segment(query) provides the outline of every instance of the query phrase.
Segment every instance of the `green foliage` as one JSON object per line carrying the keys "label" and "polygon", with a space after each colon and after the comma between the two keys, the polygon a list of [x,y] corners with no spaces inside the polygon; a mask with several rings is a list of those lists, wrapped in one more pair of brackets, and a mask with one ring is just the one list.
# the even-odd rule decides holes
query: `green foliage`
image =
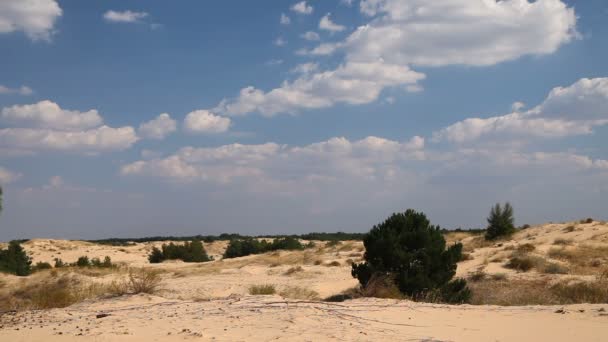
{"label": "green foliage", "polygon": [[89,256],[82,256],[77,259],[76,266],[81,267],[86,267],[91,266],[91,263],[88,257]]}
{"label": "green foliage", "polygon": [[0,249],[0,272],[5,272],[14,274],[18,276],[26,276],[31,274],[31,259],[26,253],[18,241],[11,241],[7,249]]}
{"label": "green foliage", "polygon": [[299,240],[293,237],[287,236],[289,237],[279,238],[275,239],[272,243],[269,243],[265,240],[260,241],[252,238],[231,240],[224,254],[223,258],[232,258],[245,256],[253,254],[259,254],[271,251],[282,250],[302,250],[306,247],[301,244]]}
{"label": "green foliage", "polygon": [[149,262],[152,263],[160,263],[164,260],[164,256],[162,251],[159,248],[155,247],[154,246],[149,256],[148,257]]}
{"label": "green foliage", "polygon": [[55,258],[54,261],[55,262],[54,266],[55,268],[59,268],[68,266],[67,264],[62,261],[63,260],[59,258]]}
{"label": "green foliage", "polygon": [[506,202],[503,208],[498,202],[491,210],[490,215],[487,219],[488,225],[485,236],[486,240],[493,240],[502,237],[511,235],[515,231],[513,213],[513,209],[509,202]]}
{"label": "green foliage", "polygon": [[364,289],[374,277],[386,275],[392,279],[402,293],[414,298],[419,298],[432,291],[439,290],[446,301],[456,299],[460,302],[464,300],[468,292],[465,280],[460,281],[451,285],[447,285],[456,272],[456,262],[461,259],[462,245],[456,244],[446,248],[446,243],[439,227],[433,226],[423,213],[409,209],[404,213],[394,214],[382,223],[373,227],[363,240],[366,250],[363,263],[352,265],[352,275],[358,279]]}
{"label": "green foliage", "polygon": [[206,262],[211,260],[207,254],[200,240],[194,240],[191,242],[184,242],[184,244],[175,244],[172,242],[168,244],[163,244],[160,251],[158,248],[154,247],[151,253],[148,257],[150,263],[159,263],[165,260],[181,260],[185,262]]}

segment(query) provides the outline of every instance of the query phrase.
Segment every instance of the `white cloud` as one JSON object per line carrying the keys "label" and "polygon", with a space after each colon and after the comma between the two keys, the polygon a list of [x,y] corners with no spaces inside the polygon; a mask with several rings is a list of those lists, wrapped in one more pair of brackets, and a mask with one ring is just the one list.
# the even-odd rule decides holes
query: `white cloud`
{"label": "white cloud", "polygon": [[283,25],[289,25],[291,23],[291,19],[286,15],[283,13],[282,12],[280,19],[280,23]]}
{"label": "white cloud", "polygon": [[14,182],[23,176],[19,173],[16,173],[9,170],[1,166],[0,167],[0,186],[8,184]]}
{"label": "white cloud", "polygon": [[308,31],[301,35],[301,39],[302,38],[309,41],[316,41],[320,40],[320,38],[319,34],[313,31]]}
{"label": "white cloud", "polygon": [[4,122],[21,125],[21,127],[42,128],[65,130],[92,128],[101,125],[103,121],[97,110],[91,110],[84,112],[63,109],[57,104],[48,100],[44,100],[35,104],[27,105],[18,105],[3,108],[0,116]]}
{"label": "white cloud", "polygon": [[313,8],[312,6],[307,4],[306,1],[300,1],[292,6],[291,9],[291,10],[300,14],[305,14],[307,15],[312,13],[313,12]]}
{"label": "white cloud", "polygon": [[349,7],[352,6],[353,2],[353,0],[341,0],[340,3],[345,5]]}
{"label": "white cloud", "polygon": [[33,94],[33,90],[29,87],[25,86],[21,86],[20,88],[11,88],[1,85],[0,86],[0,94],[7,94],[12,95],[10,94],[25,95],[29,95]]}
{"label": "white cloud", "polygon": [[322,17],[319,23],[319,29],[328,31],[333,32],[339,32],[343,31],[347,28],[343,25],[339,25],[333,22],[330,17],[331,15],[332,14],[328,13],[326,15]]}
{"label": "white cloud", "polygon": [[233,100],[224,100],[215,108],[214,112],[227,115],[241,115],[253,112],[258,112],[268,117],[280,113],[292,113],[302,109],[312,109],[329,107],[337,103],[358,104],[363,104],[375,101],[384,88],[399,85],[414,84],[420,80],[424,79],[425,75],[411,70],[403,66],[387,64],[379,61],[374,63],[349,63],[340,66],[335,70],[302,75],[292,82],[284,82],[282,86],[266,93],[253,87],[247,87],[242,89],[238,98]]}
{"label": "white cloud", "polygon": [[212,148],[204,148],[184,147],[174,154],[163,159],[141,160],[121,167],[121,175],[136,175],[155,176],[174,181],[199,181],[220,184],[250,182],[270,185],[276,182],[297,182],[307,183],[313,180],[330,180],[343,176],[368,179],[392,177],[395,165],[408,160],[419,160],[423,158],[424,138],[415,137],[405,142],[398,142],[376,137],[368,137],[364,139],[352,142],[344,138],[335,138],[301,147],[290,147],[273,143],[254,145],[231,144]]}
{"label": "white cloud", "polygon": [[60,131],[48,129],[8,128],[0,129],[0,146],[34,150],[53,150],[91,153],[115,150],[123,150],[132,146],[138,139],[133,128],[128,126],[125,127],[115,128],[104,126],[88,130],[76,131]]}
{"label": "white cloud", "polygon": [[[552,90],[542,104],[524,112],[517,111],[505,115],[487,118],[469,118],[442,129],[433,134],[433,140],[438,141],[444,140],[461,143],[475,141],[482,138],[491,139],[508,139],[532,137],[543,138],[552,138],[593,133],[593,127],[608,124],[608,78],[597,78],[595,79],[582,79],[568,87],[557,87]],[[516,109],[522,109],[521,104],[515,104]]]}
{"label": "white cloud", "polygon": [[145,138],[160,140],[164,139],[168,135],[177,130],[176,121],[172,119],[168,113],[162,113],[156,118],[150,121],[143,123],[139,126],[138,133]]}
{"label": "white cloud", "polygon": [[576,15],[573,8],[569,7],[560,0],[539,0],[531,2],[527,0],[488,1],[482,0],[439,0],[430,2],[425,0],[364,0],[359,4],[363,13],[373,17],[369,24],[361,26],[347,38],[343,45],[349,60],[374,60],[382,58],[391,63],[427,66],[438,66],[459,64],[479,66],[492,65],[506,61],[513,60],[525,55],[541,55],[553,53],[561,46],[578,36],[576,29]]}
{"label": "white cloud", "polygon": [[231,124],[231,119],[216,115],[209,111],[205,110],[197,110],[187,114],[184,120],[184,127],[186,131],[193,133],[219,133],[226,132],[229,128]]}
{"label": "white cloud", "polygon": [[123,150],[133,145],[138,139],[133,128],[129,126],[114,128],[103,125],[103,120],[96,109],[84,112],[64,109],[52,101],[46,100],[30,105],[18,105],[2,108],[0,116],[2,121],[16,127],[0,128],[0,149],[25,153],[33,153],[33,151],[50,150],[91,153],[114,150]]}
{"label": "white cloud", "polygon": [[303,63],[298,65],[289,71],[293,73],[308,74],[316,71],[320,68],[319,67],[318,63],[314,63],[310,62],[311,63]]}
{"label": "white cloud", "polygon": [[54,26],[56,21],[62,14],[62,10],[55,0],[2,0],[0,3],[0,33],[9,33],[17,31],[22,31],[32,40],[44,40],[49,41],[55,30]]}
{"label": "white cloud", "polygon": [[119,11],[109,10],[104,13],[103,17],[106,21],[110,22],[123,23],[136,23],[140,21],[148,16],[148,12],[140,12],[127,10],[125,11]]}
{"label": "white cloud", "polygon": [[281,47],[287,45],[287,41],[283,38],[282,37],[278,37],[278,38],[274,40],[273,44]]}
{"label": "white cloud", "polygon": [[526,107],[525,103],[517,101],[512,104],[511,108],[513,112],[517,112],[521,110]]}

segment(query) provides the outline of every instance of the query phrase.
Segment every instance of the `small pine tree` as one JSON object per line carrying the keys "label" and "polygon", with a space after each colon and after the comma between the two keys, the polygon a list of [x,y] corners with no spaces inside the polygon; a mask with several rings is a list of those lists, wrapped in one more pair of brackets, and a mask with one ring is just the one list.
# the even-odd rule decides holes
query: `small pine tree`
{"label": "small pine tree", "polygon": [[404,213],[394,214],[381,224],[374,226],[364,239],[364,245],[366,249],[363,263],[352,265],[352,275],[357,278],[364,288],[375,278],[379,277],[392,279],[401,292],[413,298],[422,298],[427,294],[438,291],[444,301],[461,303],[467,301],[470,293],[464,280],[459,280],[455,283],[450,281],[456,273],[456,264],[461,258],[462,244],[456,244],[446,248],[446,243],[439,227],[431,225],[429,221],[423,213],[409,209]]}
{"label": "small pine tree", "polygon": [[165,260],[163,253],[159,248],[155,247],[153,247],[152,251],[148,257],[149,262],[152,263],[160,263]]}
{"label": "small pine tree", "polygon": [[486,240],[492,240],[513,234],[515,230],[513,214],[513,209],[509,202],[506,202],[503,208],[498,202],[491,210],[488,219],[487,217],[488,225],[485,236]]}
{"label": "small pine tree", "polygon": [[18,241],[11,241],[7,249],[5,250],[0,250],[0,271],[5,272],[16,274],[18,276],[26,276],[31,274],[31,259],[26,253]]}

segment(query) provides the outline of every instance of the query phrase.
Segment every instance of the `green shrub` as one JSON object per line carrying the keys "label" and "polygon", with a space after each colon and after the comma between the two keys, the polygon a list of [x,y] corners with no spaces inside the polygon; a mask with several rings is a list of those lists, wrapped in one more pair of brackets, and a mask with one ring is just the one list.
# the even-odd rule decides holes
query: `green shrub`
{"label": "green shrub", "polygon": [[488,225],[485,236],[486,240],[493,240],[502,237],[511,235],[515,230],[514,226],[513,209],[509,202],[504,205],[504,209],[498,202],[491,210],[490,215],[487,219]]}
{"label": "green shrub", "polygon": [[55,268],[59,268],[67,266],[66,263],[63,262],[62,259],[58,258],[55,258],[54,261],[54,266]]}
{"label": "green shrub", "polygon": [[31,274],[31,259],[26,253],[18,241],[11,241],[7,249],[0,249],[0,272],[5,272],[14,274],[18,276],[26,276]]}
{"label": "green shrub", "polygon": [[442,298],[448,301],[455,299],[459,302],[467,297],[468,289],[464,280],[448,285],[450,281],[456,272],[456,264],[462,257],[462,244],[456,244],[446,248],[446,243],[439,227],[433,226],[423,213],[409,209],[404,213],[394,214],[381,224],[374,226],[364,239],[364,245],[366,249],[363,264],[352,264],[352,275],[357,278],[364,289],[373,277],[388,276],[392,279],[400,292],[414,298],[419,298],[432,291],[440,290]]}
{"label": "green shrub", "polygon": [[77,259],[76,266],[81,267],[86,267],[91,266],[90,260],[89,260],[88,256],[82,256]]}
{"label": "green shrub", "polygon": [[151,253],[148,257],[149,263],[158,263],[167,260],[181,260],[185,262],[206,262],[211,260],[207,254],[200,240],[194,240],[191,242],[184,242],[184,244],[177,245],[172,242],[171,243],[162,245],[162,251],[155,247],[153,248]]}

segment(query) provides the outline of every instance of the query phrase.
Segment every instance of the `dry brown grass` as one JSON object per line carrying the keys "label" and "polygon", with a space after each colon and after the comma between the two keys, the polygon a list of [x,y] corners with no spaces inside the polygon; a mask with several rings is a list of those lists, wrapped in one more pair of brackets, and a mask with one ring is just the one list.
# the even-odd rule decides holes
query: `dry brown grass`
{"label": "dry brown grass", "polygon": [[470,282],[469,285],[473,293],[471,303],[478,305],[502,305],[506,306],[519,305],[551,305],[585,303],[608,303],[608,280],[606,276],[601,276],[592,281],[570,280],[564,280],[556,283],[552,283],[547,279],[526,280],[520,279],[503,280],[488,278],[478,282]]}
{"label": "dry brown grass", "polygon": [[576,247],[563,247],[559,248],[555,247],[550,249],[547,254],[551,258],[568,262],[572,270],[576,274],[587,275],[598,274],[598,267],[608,262],[608,246],[601,246],[581,245]]}
{"label": "dry brown grass", "polygon": [[341,263],[338,261],[332,261],[323,265],[326,265],[324,266],[331,267],[337,267],[341,266]]}
{"label": "dry brown grass", "polygon": [[128,277],[127,289],[132,293],[137,294],[142,293],[153,294],[159,291],[162,280],[160,273],[156,270],[148,269],[143,267],[135,270],[130,270]]}
{"label": "dry brown grass", "polygon": [[290,286],[283,289],[279,294],[281,296],[285,298],[303,300],[319,300],[320,298],[318,292],[303,287],[297,286]]}
{"label": "dry brown grass", "polygon": [[13,288],[3,292],[0,296],[0,310],[19,310],[38,309],[61,308],[92,298],[100,297],[109,293],[108,287],[103,284],[86,281],[82,277],[72,274],[65,274],[58,276],[50,276],[50,272],[41,276],[33,277],[23,280]]}
{"label": "dry brown grass", "polygon": [[360,290],[361,296],[364,297],[386,298],[395,299],[406,299],[406,296],[400,292],[394,281],[390,277],[382,276],[372,276],[366,286]]}
{"label": "dry brown grass", "polygon": [[271,295],[276,293],[276,289],[275,285],[269,284],[264,284],[260,285],[253,285],[248,288],[248,291],[250,295]]}
{"label": "dry brown grass", "polygon": [[567,245],[571,245],[573,244],[573,240],[571,239],[560,238],[556,238],[553,243],[555,245],[562,245],[566,246]]}
{"label": "dry brown grass", "polygon": [[300,266],[290,267],[285,273],[284,271],[283,275],[289,276],[294,274],[297,273],[303,272],[305,270]]}

